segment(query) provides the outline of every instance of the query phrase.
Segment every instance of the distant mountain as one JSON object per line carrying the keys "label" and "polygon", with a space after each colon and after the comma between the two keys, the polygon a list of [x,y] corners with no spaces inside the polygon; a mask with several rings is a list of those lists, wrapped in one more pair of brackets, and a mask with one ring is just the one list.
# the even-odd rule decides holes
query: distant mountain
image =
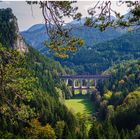
{"label": "distant mountain", "polygon": [[81,74],[86,73],[94,74],[96,73],[100,73],[105,70],[114,65],[115,64],[121,63],[127,60],[131,60],[140,59],[140,28],[132,32],[129,32],[122,36],[115,39],[97,44],[86,47],[81,48],[79,51],[73,54],[70,55],[72,56],[68,59],[64,60],[58,59],[63,65],[66,65],[72,68],[74,68],[75,71]]}
{"label": "distant mountain", "polygon": [[35,25],[29,28],[27,31],[21,32],[21,34],[27,43],[34,48],[40,51],[40,49],[44,47],[44,41],[48,39],[48,38],[45,28],[44,24],[39,24]]}
{"label": "distant mountain", "polygon": [[44,27],[44,24],[38,24],[31,26],[28,30],[28,32],[33,32],[37,30],[39,30]]}
{"label": "distant mountain", "polygon": [[[56,58],[54,58],[62,63],[60,64],[66,65],[74,69],[77,73],[82,74],[88,73],[92,74],[99,73],[107,69],[115,64],[120,63],[127,60],[138,59],[140,59],[140,39],[139,41],[140,35],[140,30],[137,26],[137,29],[132,32],[127,32],[127,29],[116,28],[109,28],[105,31],[101,33],[98,29],[87,27],[83,25],[84,19],[81,20],[83,21],[77,22],[74,21],[70,23],[73,27],[73,31],[72,32],[74,36],[76,36],[80,37],[84,39],[86,43],[87,44],[83,47],[77,52],[73,54],[71,54],[69,59],[63,60]],[[24,38],[29,45],[35,48],[41,52],[42,53],[47,52],[47,48],[45,47],[44,46],[43,42],[48,39],[47,35],[46,34],[45,26],[41,24],[42,25],[36,25],[32,27],[28,30],[24,32],[21,33]],[[49,55],[51,54],[46,54]]]}
{"label": "distant mountain", "polygon": [[[77,37],[79,37],[85,40],[87,46],[99,43],[117,38],[121,36],[124,32],[121,32],[123,31],[119,29],[109,28],[106,31],[102,32],[98,29],[88,27],[83,25],[85,20],[85,18],[83,18],[79,21],[74,21],[70,22],[67,26],[69,26],[69,24],[72,26],[73,26],[72,34]],[[44,45],[44,41],[48,40],[48,37],[46,32],[45,25],[41,24],[38,24],[33,26],[26,31],[21,32],[22,35],[25,40],[29,45],[43,53],[45,53],[47,49]]]}

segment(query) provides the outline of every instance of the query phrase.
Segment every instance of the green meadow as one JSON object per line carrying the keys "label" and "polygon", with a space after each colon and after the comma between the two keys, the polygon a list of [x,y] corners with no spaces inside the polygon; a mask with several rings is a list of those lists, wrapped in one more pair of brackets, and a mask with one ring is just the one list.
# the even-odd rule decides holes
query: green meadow
{"label": "green meadow", "polygon": [[95,112],[95,109],[93,104],[88,98],[86,95],[80,95],[82,96],[76,95],[72,98],[67,100],[65,100],[65,103],[68,108],[69,109],[73,112],[75,113],[79,113],[83,114],[90,115],[94,112]]}

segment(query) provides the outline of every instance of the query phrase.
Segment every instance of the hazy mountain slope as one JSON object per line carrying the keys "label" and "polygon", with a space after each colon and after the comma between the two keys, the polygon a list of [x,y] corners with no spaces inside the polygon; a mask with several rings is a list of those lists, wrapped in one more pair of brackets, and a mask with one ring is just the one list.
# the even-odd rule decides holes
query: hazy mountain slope
{"label": "hazy mountain slope", "polygon": [[[118,29],[109,28],[104,32],[99,31],[98,29],[92,28],[87,27],[82,24],[74,23],[72,21],[71,25],[73,26],[72,34],[77,37],[83,38],[85,40],[86,44],[86,46],[90,46],[89,45],[98,43],[113,39],[118,37],[125,33]],[[33,26],[26,31],[22,32],[21,33],[23,37],[29,45],[33,47],[43,53],[47,51],[46,50],[48,49],[44,48],[44,41],[48,39],[48,35],[47,37],[45,26],[42,24],[38,24]]]}
{"label": "hazy mountain slope", "polygon": [[[139,46],[140,40],[139,42],[140,34],[140,29],[138,29],[133,32],[126,32],[126,30],[116,29],[110,28],[105,31],[106,32],[101,32],[97,29],[86,27],[81,24],[76,23],[72,23],[75,28],[73,32],[74,35],[85,39],[87,45],[80,49],[77,53],[73,54],[71,54],[69,59],[63,60],[59,59],[55,59],[61,62],[61,63],[74,68],[76,72],[81,73],[93,73],[91,74],[99,73],[105,70],[111,66],[122,61],[133,59],[137,59],[140,57],[139,52]],[[47,49],[43,47],[43,43],[47,38],[46,32],[45,28],[43,24],[39,24],[41,25],[36,25],[32,27],[28,30],[24,32],[21,33],[25,40],[32,46],[43,53],[44,51],[45,53]],[[79,29],[76,29],[77,25]]]}
{"label": "hazy mountain slope", "polygon": [[89,73],[93,73],[93,74],[102,72],[103,71],[111,66],[115,64],[120,63],[123,61],[133,59],[140,59],[140,29],[138,29],[133,32],[129,32],[126,34],[116,39],[104,42],[99,44],[91,45],[91,47],[84,47],[80,49],[81,50],[74,54],[72,54],[70,58],[65,60],[58,59],[61,63],[74,68],[78,73],[85,73],[85,72]]}

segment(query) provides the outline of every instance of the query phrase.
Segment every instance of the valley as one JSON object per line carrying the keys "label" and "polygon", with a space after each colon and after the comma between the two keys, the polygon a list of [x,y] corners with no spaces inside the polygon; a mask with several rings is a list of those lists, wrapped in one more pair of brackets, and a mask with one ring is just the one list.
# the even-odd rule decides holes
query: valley
{"label": "valley", "polygon": [[72,33],[73,35],[82,37],[86,42],[86,44],[75,52],[71,53],[69,58],[65,59],[54,57],[48,49],[43,43],[48,37],[45,29],[44,24],[37,24],[25,31],[20,33],[16,17],[13,13],[11,8],[0,9],[0,138],[5,139],[111,139],[127,139],[140,138],[140,55],[140,28],[136,28],[133,32],[128,32],[127,28],[123,30],[116,28],[109,27],[104,33],[97,29],[89,27],[77,22],[72,22],[74,27],[79,26],[80,30],[73,28]]}
{"label": "valley", "polygon": [[95,109],[93,104],[90,100],[86,95],[77,95],[79,94],[76,95],[70,99],[65,100],[65,103],[69,110],[70,109],[74,114],[79,113],[90,116],[92,116],[93,113],[95,113]]}

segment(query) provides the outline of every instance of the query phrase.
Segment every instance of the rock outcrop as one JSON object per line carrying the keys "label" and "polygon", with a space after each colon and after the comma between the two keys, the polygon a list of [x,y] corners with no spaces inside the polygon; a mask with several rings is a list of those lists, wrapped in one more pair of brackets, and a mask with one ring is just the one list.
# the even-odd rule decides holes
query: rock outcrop
{"label": "rock outcrop", "polygon": [[21,35],[20,35],[18,26],[17,19],[12,12],[12,9],[10,8],[6,8],[8,9],[0,9],[0,42],[3,46],[12,48],[17,50],[21,52],[22,53],[28,52],[28,48]]}
{"label": "rock outcrop", "polygon": [[14,25],[15,23],[17,38],[16,36],[15,43],[14,42],[13,47],[19,51],[19,52],[23,53],[27,53],[28,52],[28,48],[25,42],[19,32],[19,27],[18,26],[17,19],[16,18],[12,19],[14,20]]}
{"label": "rock outcrop", "polygon": [[19,33],[17,36],[17,39],[15,40],[14,47],[16,49],[20,52],[23,53],[27,53],[28,52],[28,48],[21,35]]}

